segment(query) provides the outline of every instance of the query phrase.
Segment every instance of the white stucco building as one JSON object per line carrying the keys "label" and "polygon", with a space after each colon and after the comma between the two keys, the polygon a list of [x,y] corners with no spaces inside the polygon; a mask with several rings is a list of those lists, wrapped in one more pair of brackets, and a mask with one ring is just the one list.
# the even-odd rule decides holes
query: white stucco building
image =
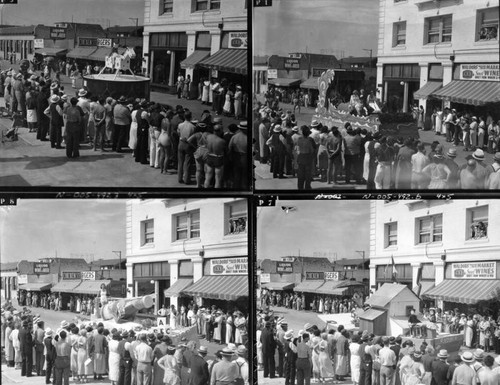
{"label": "white stucco building", "polygon": [[370,284],[373,291],[384,283],[396,281],[406,285],[423,299],[436,301],[437,305],[446,309],[470,305],[479,306],[491,306],[500,309],[500,238],[500,200],[472,199],[470,200],[428,200],[406,201],[372,201],[370,209]]}
{"label": "white stucco building", "polygon": [[407,111],[415,102],[425,107],[427,116],[431,115],[433,107],[440,105],[444,101],[445,107],[453,103],[458,105],[451,107],[482,106],[492,103],[500,103],[499,52],[498,30],[499,26],[499,0],[380,0],[377,76],[378,95],[383,101],[387,101],[390,109]]}
{"label": "white stucco building", "polygon": [[168,199],[132,200],[127,202],[127,222],[126,226],[127,238],[127,287],[128,297],[145,295],[155,293],[155,311],[163,305],[168,306],[173,304],[177,307],[193,299],[200,305],[216,304],[222,308],[226,308],[220,301],[232,301],[238,306],[248,306],[249,285],[248,262],[247,199],[221,198],[219,199]]}
{"label": "white stucco building", "polygon": [[[247,0],[145,0],[144,21],[143,69],[151,76],[153,87],[166,89],[175,85],[179,71],[185,76],[190,75],[193,85],[198,85],[200,78],[220,78],[224,77],[233,82],[243,83],[247,74]],[[193,92],[198,88],[193,87]]]}

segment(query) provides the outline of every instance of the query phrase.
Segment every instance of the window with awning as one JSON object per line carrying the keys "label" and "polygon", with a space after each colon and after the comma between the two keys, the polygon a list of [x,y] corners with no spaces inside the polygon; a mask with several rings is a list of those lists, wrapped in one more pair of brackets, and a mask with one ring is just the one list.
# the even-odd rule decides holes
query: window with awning
{"label": "window with awning", "polygon": [[496,279],[494,280],[482,279],[478,280],[470,279],[446,279],[435,287],[426,292],[424,296],[432,299],[472,305],[482,301],[498,300],[500,297],[500,280]]}

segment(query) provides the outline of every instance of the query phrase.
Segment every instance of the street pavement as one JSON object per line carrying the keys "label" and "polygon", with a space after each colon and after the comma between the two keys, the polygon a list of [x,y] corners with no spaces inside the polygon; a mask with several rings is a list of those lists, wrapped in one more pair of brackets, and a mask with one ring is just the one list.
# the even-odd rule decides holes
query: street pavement
{"label": "street pavement", "polygon": [[[0,144],[0,186],[21,187],[63,187],[130,188],[191,188],[196,189],[196,184],[187,186],[178,182],[177,173],[167,174],[161,174],[160,170],[136,163],[131,150],[123,153],[112,152],[109,148],[104,152],[96,151],[88,144],[81,145],[80,158],[74,159],[67,159],[64,149],[52,149],[49,142],[42,142],[36,139],[36,133],[30,133],[27,128],[19,128],[19,140],[14,142],[8,140]],[[163,104],[174,106],[179,104],[190,109],[193,113],[193,119],[199,118],[204,109],[212,109],[195,100],[178,99],[176,95],[156,92],[151,92],[151,100]],[[72,96],[82,85],[82,79],[78,80],[76,90],[72,89],[70,79],[62,74],[61,81],[67,94]],[[0,131],[4,131],[11,127],[13,120],[0,117]],[[223,124],[226,128],[230,123],[240,123],[233,118],[222,116]],[[3,60],[0,64],[1,69],[12,67],[18,69],[17,65],[11,65]],[[0,108],[5,106],[3,98],[0,98]]]}
{"label": "street pavement", "polygon": [[[285,190],[297,190],[297,178],[293,177],[285,177],[282,179],[275,179],[270,171],[269,165],[263,164],[256,160],[254,164],[255,190],[270,190],[274,189]],[[366,185],[345,184],[342,180],[338,185],[329,185],[325,182],[320,182],[317,178],[311,182],[312,189],[317,190],[336,190],[355,189],[366,190]],[[447,143],[444,135],[437,135],[432,131],[419,131],[419,139],[428,146],[434,141],[437,141],[444,146],[444,153],[446,154],[449,148],[454,147],[452,143]],[[315,108],[309,108],[301,107],[301,113],[295,113],[298,126],[304,125],[309,125],[315,112]],[[455,161],[458,165],[462,165],[466,163],[466,157],[473,153],[463,151],[463,145],[459,144]],[[485,163],[489,165],[493,163],[493,154],[485,153]],[[293,110],[293,105],[281,103],[280,106],[285,110]]]}

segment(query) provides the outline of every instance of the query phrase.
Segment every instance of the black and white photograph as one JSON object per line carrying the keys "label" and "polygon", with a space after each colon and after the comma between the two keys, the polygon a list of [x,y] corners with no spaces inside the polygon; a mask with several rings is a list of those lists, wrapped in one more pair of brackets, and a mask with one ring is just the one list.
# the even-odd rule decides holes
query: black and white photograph
{"label": "black and white photograph", "polygon": [[31,188],[44,187],[69,188],[74,187],[113,188],[207,189],[249,191],[250,179],[247,128],[249,78],[247,72],[247,4],[244,0],[3,0],[0,4],[0,163],[0,186]]}
{"label": "black and white photograph", "polygon": [[0,207],[0,255],[2,338],[2,384],[42,385],[47,384],[175,385],[250,384],[252,371],[249,294],[250,268],[248,257],[248,201],[241,198],[183,199],[101,200],[60,200],[18,199],[17,206]]}
{"label": "black and white photograph", "polygon": [[500,380],[500,260],[500,201],[493,199],[449,199],[324,201],[273,197],[256,209],[256,226],[257,322],[255,331],[259,384],[301,385],[315,383],[355,385],[415,384],[498,384]]}
{"label": "black and white photograph", "polygon": [[253,6],[253,59],[253,121],[255,190],[354,190],[425,190],[500,189],[500,92],[498,31],[499,27],[499,2],[470,0],[394,0],[380,1],[358,0],[275,0],[264,6]]}

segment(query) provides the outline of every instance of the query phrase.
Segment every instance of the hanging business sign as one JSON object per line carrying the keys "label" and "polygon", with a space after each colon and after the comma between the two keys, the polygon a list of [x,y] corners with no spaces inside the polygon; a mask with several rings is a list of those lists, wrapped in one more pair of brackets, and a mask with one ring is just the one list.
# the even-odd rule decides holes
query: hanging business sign
{"label": "hanging business sign", "polygon": [[277,262],[276,265],[276,273],[281,274],[289,274],[293,273],[293,263],[291,262]]}
{"label": "hanging business sign", "polygon": [[97,44],[97,38],[80,37],[78,45],[80,46],[84,46],[95,47]]}
{"label": "hanging business sign", "polygon": [[268,273],[261,273],[260,276],[260,283],[270,283],[271,281],[271,275]]}
{"label": "hanging business sign", "polygon": [[94,271],[82,271],[81,274],[81,279],[84,280],[95,280],[96,278],[96,272]]}
{"label": "hanging business sign", "polygon": [[80,280],[81,278],[81,272],[62,272],[62,280]]}
{"label": "hanging business sign", "polygon": [[112,46],[112,39],[106,38],[97,38],[97,45],[100,47],[107,47],[111,48]]}
{"label": "hanging business sign", "polygon": [[50,27],[50,38],[55,40],[56,39],[66,39],[66,30],[67,29],[63,28]]}
{"label": "hanging business sign", "polygon": [[49,263],[34,263],[34,274],[49,274],[50,272],[50,267]]}
{"label": "hanging business sign", "polygon": [[482,262],[460,263],[452,263],[452,279],[496,279],[496,266],[497,262],[491,261],[493,262]]}
{"label": "hanging business sign", "polygon": [[324,272],[306,272],[306,280],[324,280]]}
{"label": "hanging business sign", "polygon": [[34,48],[37,49],[44,48],[44,39],[34,39]]}
{"label": "hanging business sign", "polygon": [[276,69],[268,69],[267,72],[267,78],[269,79],[273,79],[278,78],[278,70]]}
{"label": "hanging business sign", "polygon": [[292,262],[292,264],[295,260],[295,257],[282,257],[281,260],[283,262]]}
{"label": "hanging business sign", "polygon": [[287,69],[292,69],[296,70],[300,69],[300,59],[292,58],[286,58],[284,62],[284,68]]}
{"label": "hanging business sign", "polygon": [[210,259],[210,275],[248,275],[248,258],[225,258],[223,259]]}
{"label": "hanging business sign", "polygon": [[19,275],[18,276],[18,284],[27,284],[28,280],[28,275],[26,274],[21,274]]}
{"label": "hanging business sign", "polygon": [[339,272],[325,272],[324,275],[324,279],[328,281],[329,280],[338,281],[339,279]]}
{"label": "hanging business sign", "polygon": [[228,48],[237,49],[247,49],[248,44],[247,41],[247,33],[246,31],[244,32],[229,32],[229,41]]}
{"label": "hanging business sign", "polygon": [[492,81],[500,81],[500,77],[499,64],[490,64],[460,64],[460,80],[469,80]]}

